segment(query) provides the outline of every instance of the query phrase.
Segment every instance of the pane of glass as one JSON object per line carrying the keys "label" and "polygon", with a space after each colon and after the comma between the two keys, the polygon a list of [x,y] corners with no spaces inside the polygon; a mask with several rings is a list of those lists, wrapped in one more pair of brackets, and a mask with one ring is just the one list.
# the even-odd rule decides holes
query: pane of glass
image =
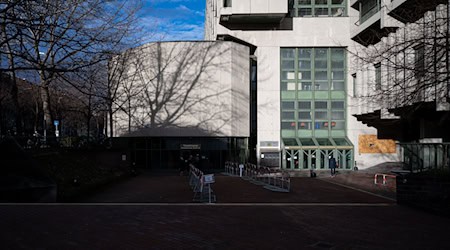
{"label": "pane of glass", "polygon": [[328,124],[327,120],[326,122],[322,121],[318,122],[315,122],[315,129],[328,129],[329,124]]}
{"label": "pane of glass", "polygon": [[309,101],[299,101],[298,104],[298,108],[301,109],[311,109],[311,102]]}
{"label": "pane of glass", "polygon": [[307,121],[300,121],[298,124],[298,128],[300,129],[311,130],[312,128],[312,123]]}
{"label": "pane of glass", "polygon": [[315,60],[315,68],[318,69],[318,68],[323,69],[327,69],[327,61],[325,60]]}
{"label": "pane of glass", "polygon": [[344,9],[345,11],[344,7],[341,7],[337,8],[331,8],[331,16],[336,17],[344,16]]}
{"label": "pane of glass", "polygon": [[319,4],[326,5],[328,0],[315,0],[315,4],[318,5]]}
{"label": "pane of glass", "polygon": [[328,102],[326,101],[316,101],[315,104],[315,109],[327,109],[328,107]]}
{"label": "pane of glass", "polygon": [[285,120],[294,120],[295,118],[295,113],[293,112],[282,112],[282,119]]}
{"label": "pane of glass", "polygon": [[344,1],[346,0],[331,0],[331,3],[334,4],[344,4]]}
{"label": "pane of glass", "polygon": [[312,86],[311,82],[301,82],[303,83],[299,83],[299,90],[309,91],[312,90],[311,86]]}
{"label": "pane of glass", "polygon": [[332,69],[344,69],[344,61],[332,61],[331,64]]}
{"label": "pane of glass", "polygon": [[294,59],[295,57],[295,49],[286,48],[282,48],[281,50],[281,54],[282,58],[290,58]]}
{"label": "pane of glass", "polygon": [[295,78],[295,72],[293,71],[282,71],[282,78],[280,79],[285,80],[294,80]]}
{"label": "pane of glass", "polygon": [[345,86],[344,82],[340,81],[333,81],[332,86],[332,90],[345,90]]}
{"label": "pane of glass", "polygon": [[296,62],[292,60],[288,61],[284,60],[283,62],[282,60],[282,68],[285,69],[294,69],[295,67],[295,63],[293,62]]}
{"label": "pane of glass", "polygon": [[331,125],[333,130],[344,130],[345,128],[345,121],[332,121]]}
{"label": "pane of glass", "polygon": [[300,143],[304,146],[316,146],[316,145],[312,139],[300,139]]}
{"label": "pane of glass", "polygon": [[344,109],[344,101],[333,101],[331,105],[332,109]]}
{"label": "pane of glass", "polygon": [[332,56],[331,56],[333,60],[336,59],[343,60],[344,58],[344,49],[342,48],[334,48],[330,51],[332,51]]}
{"label": "pane of glass", "polygon": [[336,145],[341,146],[347,146],[351,145],[345,140],[347,139],[341,138],[333,138],[333,139],[336,144]]}
{"label": "pane of glass", "polygon": [[301,80],[310,80],[311,78],[311,72],[309,71],[302,71],[298,73],[298,79]]}
{"label": "pane of glass", "polygon": [[295,86],[296,84],[292,82],[288,83],[287,84],[287,90],[290,91],[294,91],[295,90]]}
{"label": "pane of glass", "polygon": [[326,80],[328,79],[327,75],[327,71],[315,71],[315,79],[318,80]]}
{"label": "pane of glass", "polygon": [[298,50],[299,56],[299,58],[308,59],[312,58],[311,57],[311,49],[302,49],[302,48]]}
{"label": "pane of glass", "polygon": [[283,139],[284,145],[287,146],[298,146],[298,144],[296,140],[291,138],[285,138],[287,139]]}
{"label": "pane of glass", "polygon": [[299,9],[298,10],[298,16],[302,17],[303,16],[311,16],[312,14],[312,9],[310,8],[301,8]]}
{"label": "pane of glass", "polygon": [[311,118],[311,112],[305,112],[303,111],[298,113],[299,117],[297,118],[301,119],[310,120]]}
{"label": "pane of glass", "polygon": [[311,69],[311,61],[301,61],[297,62],[299,63],[299,68],[302,69]]}
{"label": "pane of glass", "polygon": [[335,71],[331,72],[332,74],[332,79],[335,80],[344,80],[344,72],[342,71]]}
{"label": "pane of glass", "polygon": [[281,129],[290,130],[295,130],[296,128],[296,122],[282,122],[281,125]]}
{"label": "pane of glass", "polygon": [[320,58],[327,59],[327,57],[328,49],[324,48],[317,48],[319,49],[315,49],[315,58]]}
{"label": "pane of glass", "polygon": [[336,120],[343,120],[344,118],[344,112],[342,111],[334,111],[333,113],[332,111],[331,118],[331,119]]}
{"label": "pane of glass", "polygon": [[329,90],[329,86],[328,82],[315,82],[314,89],[317,90]]}
{"label": "pane of glass", "polygon": [[328,8],[315,8],[315,15],[318,16],[328,16]]}
{"label": "pane of glass", "polygon": [[283,101],[282,104],[282,108],[283,110],[294,109],[295,107],[294,108],[295,102],[293,101]]}
{"label": "pane of glass", "polygon": [[315,119],[319,120],[323,120],[328,119],[328,115],[326,111],[316,111],[315,114]]}
{"label": "pane of glass", "polygon": [[319,144],[319,145],[324,146],[331,146],[333,145],[329,139],[325,139],[317,138],[316,139]]}

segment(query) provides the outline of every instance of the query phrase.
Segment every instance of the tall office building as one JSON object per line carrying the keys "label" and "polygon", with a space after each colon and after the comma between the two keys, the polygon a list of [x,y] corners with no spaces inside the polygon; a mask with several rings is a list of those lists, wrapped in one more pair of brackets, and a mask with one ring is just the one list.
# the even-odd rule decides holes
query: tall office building
{"label": "tall office building", "polygon": [[244,0],[235,1],[208,0],[206,9],[205,40],[228,40],[246,44],[252,48],[249,57],[249,62],[252,66],[256,101],[253,111],[256,117],[256,137],[255,141],[256,155],[260,164],[267,165],[278,165],[285,169],[295,170],[328,169],[328,156],[333,155],[343,169],[352,170],[356,166],[363,168],[387,161],[396,161],[400,158],[394,141],[377,139],[375,128],[369,127],[358,121],[352,114],[354,106],[358,104],[357,99],[353,96],[354,90],[352,73],[355,66],[352,52],[355,43],[352,39],[352,27],[359,18],[358,10],[350,7],[350,2],[346,0]]}

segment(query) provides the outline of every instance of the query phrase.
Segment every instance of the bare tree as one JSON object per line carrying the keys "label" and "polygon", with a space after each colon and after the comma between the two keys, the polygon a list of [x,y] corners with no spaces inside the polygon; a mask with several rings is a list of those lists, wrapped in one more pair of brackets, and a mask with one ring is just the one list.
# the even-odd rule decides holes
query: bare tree
{"label": "bare tree", "polygon": [[[64,77],[65,73],[75,72],[105,60],[109,57],[110,52],[121,49],[125,40],[132,35],[137,12],[140,7],[140,3],[135,1],[83,0],[50,0],[46,1],[16,1],[7,1],[15,4],[8,5],[8,20],[7,29],[18,31],[18,35],[6,37],[7,44],[13,44],[13,48],[2,52],[13,59],[11,63],[16,71],[32,71],[38,75],[41,88],[41,98],[43,102],[44,122],[51,129],[52,115],[50,102],[49,85],[58,77]],[[6,68],[2,67],[0,71],[14,71],[10,67]]]}
{"label": "bare tree", "polygon": [[[122,82],[118,89],[121,102],[117,102],[122,115],[116,116],[118,124],[128,124],[118,129],[123,132],[147,128],[153,131],[159,131],[163,128],[189,128],[194,130],[207,132],[211,134],[220,134],[221,128],[227,125],[231,118],[231,110],[226,109],[230,103],[223,103],[223,96],[231,93],[230,86],[223,88],[214,80],[220,78],[216,75],[228,67],[224,65],[225,60],[221,61],[222,56],[231,51],[225,47],[221,48],[222,44],[209,42],[165,43],[155,42],[131,50],[122,73]],[[122,123],[119,119],[125,119],[127,123]]]}
{"label": "bare tree", "polygon": [[395,17],[405,22],[409,20],[418,20],[411,23],[407,23],[386,37],[378,37],[382,40],[374,46],[362,47],[353,52],[355,60],[356,70],[367,70],[373,72],[372,77],[365,79],[369,87],[360,97],[368,103],[373,102],[375,106],[380,105],[384,108],[400,107],[410,105],[414,103],[434,101],[439,104],[447,102],[450,78],[449,70],[450,66],[449,57],[450,52],[449,39],[449,26],[448,5],[437,5],[432,1],[415,1],[414,9]]}

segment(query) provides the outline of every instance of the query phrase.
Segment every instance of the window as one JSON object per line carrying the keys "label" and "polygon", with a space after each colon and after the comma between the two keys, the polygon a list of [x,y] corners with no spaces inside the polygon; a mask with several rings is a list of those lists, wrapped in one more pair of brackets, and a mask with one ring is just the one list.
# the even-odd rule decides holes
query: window
{"label": "window", "polygon": [[377,90],[381,90],[381,65],[382,64],[378,63],[374,65],[375,69],[375,89]]}
{"label": "window", "polygon": [[360,24],[364,22],[377,13],[380,9],[380,0],[367,0],[365,1],[360,1]]}
{"label": "window", "polygon": [[356,73],[352,74],[352,79],[353,93],[353,97],[357,97],[357,84]]}
{"label": "window", "polygon": [[415,52],[415,76],[418,80],[419,79],[424,76],[425,70],[425,60],[424,55],[425,51],[424,46],[422,43],[421,45],[419,45],[414,48]]}
{"label": "window", "polygon": [[318,16],[330,16],[337,17],[346,15],[346,8],[347,0],[294,0],[291,8],[292,8],[290,12],[293,17]]}
{"label": "window", "polygon": [[[315,136],[321,138],[333,135],[345,135],[346,115],[345,111],[346,71],[346,52],[345,48],[334,48],[318,47],[316,48],[280,48],[280,64],[281,104],[281,128],[283,136],[293,137],[296,136],[303,138],[310,136]],[[320,2],[328,4],[331,0]],[[313,4],[318,2],[311,1]],[[304,3],[309,2],[305,0]]]}
{"label": "window", "polygon": [[232,7],[232,0],[223,0],[223,7]]}

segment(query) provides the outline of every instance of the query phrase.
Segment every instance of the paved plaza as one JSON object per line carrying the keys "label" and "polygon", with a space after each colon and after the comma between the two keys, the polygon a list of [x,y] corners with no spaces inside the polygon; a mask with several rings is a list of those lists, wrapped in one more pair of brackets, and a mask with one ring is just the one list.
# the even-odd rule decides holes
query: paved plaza
{"label": "paved plaza", "polygon": [[192,194],[185,176],[157,176],[146,173],[100,190],[95,194],[80,199],[80,203],[66,204],[2,204],[0,208],[2,249],[449,249],[450,240],[447,236],[450,229],[450,219],[397,205],[393,200],[330,183],[326,179],[292,178],[292,193],[275,193],[236,177],[217,176],[213,189],[216,193],[218,203],[211,205],[191,202]]}

